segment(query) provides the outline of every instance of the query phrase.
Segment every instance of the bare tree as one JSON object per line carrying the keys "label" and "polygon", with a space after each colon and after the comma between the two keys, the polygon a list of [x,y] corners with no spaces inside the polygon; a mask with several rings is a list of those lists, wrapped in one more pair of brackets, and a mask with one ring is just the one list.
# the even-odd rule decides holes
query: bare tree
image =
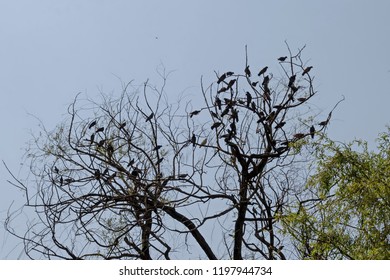
{"label": "bare tree", "polygon": [[81,259],[170,259],[179,251],[198,250],[200,258],[217,259],[224,258],[286,259],[285,248],[291,247],[280,223],[285,209],[297,201],[303,185],[296,178],[301,172],[302,148],[327,127],[331,116],[317,123],[308,103],[315,93],[311,68],[301,60],[302,48],[294,55],[288,47],[289,56],[278,58],[284,76],[277,78],[264,66],[256,69],[249,66],[247,58],[242,73],[225,72],[221,74],[216,73],[216,81],[206,87],[201,83],[204,106],[194,110],[189,103],[169,103],[165,91],[167,75],[161,74],[163,82],[161,87],[152,86],[147,80],[140,88],[131,83],[124,85],[122,95],[117,99],[103,95],[103,102],[81,99],[79,94],[68,108],[69,119],[51,132],[42,127],[42,133],[35,138],[28,152],[31,173],[36,178],[25,183],[14,177],[13,184],[25,192],[28,206],[34,208],[39,220],[28,228],[25,234],[18,234],[12,227],[15,216],[10,213],[6,226],[8,231],[24,241],[25,252],[32,258],[42,255],[46,258]]}

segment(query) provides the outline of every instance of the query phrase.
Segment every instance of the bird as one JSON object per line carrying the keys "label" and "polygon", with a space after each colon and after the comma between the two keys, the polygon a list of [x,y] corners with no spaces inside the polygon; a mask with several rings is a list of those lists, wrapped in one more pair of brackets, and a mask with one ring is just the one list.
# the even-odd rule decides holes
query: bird
{"label": "bird", "polygon": [[55,166],[54,167],[54,172],[58,174],[59,173],[59,169]]}
{"label": "bird", "polygon": [[236,81],[236,79],[231,79],[233,80],[230,80],[228,84],[227,89],[231,89],[234,84]]}
{"label": "bird", "polygon": [[231,119],[234,119],[232,120],[238,122],[239,120],[238,114],[238,110],[234,109],[232,109],[231,115]]}
{"label": "bird", "polygon": [[178,177],[180,179],[184,179],[189,175],[185,173],[186,174],[182,173],[184,174],[179,174]]}
{"label": "bird", "polygon": [[97,124],[97,123],[96,119],[95,121],[91,122],[88,128],[90,129]]}
{"label": "bird", "polygon": [[134,164],[135,160],[133,159],[131,159],[127,165],[127,167],[132,166]]}
{"label": "bird", "polygon": [[303,76],[309,72],[313,67],[314,66],[308,66],[310,67],[306,67],[302,73],[302,77]]}
{"label": "bird", "polygon": [[158,160],[155,165],[159,165],[164,159],[163,157],[159,159]]}
{"label": "bird", "polygon": [[109,144],[107,148],[107,152],[109,157],[111,157],[112,156],[114,151],[114,146],[113,148],[112,144]]}
{"label": "bird", "polygon": [[191,142],[193,146],[194,148],[196,144],[196,135],[193,133],[192,135]]}
{"label": "bird", "polygon": [[268,75],[264,77],[262,84],[264,87],[267,87],[269,83],[270,79],[270,78]]}
{"label": "bird", "polygon": [[267,66],[263,68],[263,70],[262,68],[258,74],[258,76],[261,76],[262,75],[267,71],[268,67]]}
{"label": "bird", "polygon": [[302,98],[297,98],[297,100],[301,102],[305,102],[307,99],[308,98],[300,97]]}
{"label": "bird", "polygon": [[253,100],[251,103],[251,109],[254,111],[256,111],[256,107],[257,109],[256,104]]}
{"label": "bird", "polygon": [[235,73],[231,71],[227,71],[229,72],[226,72],[226,76],[228,77],[233,75]]}
{"label": "bird", "polygon": [[221,100],[217,97],[215,99],[215,105],[219,108],[217,109],[221,110],[221,106],[222,104]]}
{"label": "bird", "polygon": [[126,125],[126,122],[122,122],[124,123],[120,124],[119,129],[123,129]]}
{"label": "bird", "polygon": [[229,89],[226,87],[221,87],[217,92],[217,93],[221,93],[226,91],[227,90]]}
{"label": "bird", "polygon": [[195,115],[199,114],[201,111],[202,110],[194,110],[196,111],[192,111],[190,114],[190,118],[191,118]]}
{"label": "bird", "polygon": [[257,82],[253,82],[251,83],[252,87],[256,87],[259,82],[260,81],[255,81]]}
{"label": "bird", "polygon": [[213,111],[210,111],[210,115],[211,114],[213,118],[218,118],[218,114]]}
{"label": "bird", "polygon": [[246,65],[245,72],[246,76],[251,77],[251,72],[249,68],[249,64],[247,67]]}
{"label": "bird", "polygon": [[155,145],[157,146],[153,148],[153,151],[156,151],[160,149],[161,147],[162,149],[162,145]]}
{"label": "bird", "polygon": [[297,133],[293,135],[294,138],[299,139],[303,138],[305,135],[304,133]]}
{"label": "bird", "polygon": [[93,132],[90,137],[90,139],[91,145],[94,141],[95,135]]}
{"label": "bird", "polygon": [[248,109],[250,105],[250,104],[252,101],[252,96],[247,90],[246,95],[246,102]]}
{"label": "bird", "polygon": [[275,127],[276,129],[281,128],[287,123],[283,121],[281,122],[279,122]]}
{"label": "bird", "polygon": [[151,120],[153,118],[154,114],[153,112],[146,118],[146,122]]}
{"label": "bird", "polygon": [[219,78],[218,77],[217,84],[219,84],[225,80],[227,76],[227,74],[226,73],[222,74]]}
{"label": "bird", "polygon": [[221,124],[222,126],[222,122],[217,122],[213,123],[213,125],[211,127],[211,129],[218,128]]}
{"label": "bird", "polygon": [[137,177],[138,177],[139,173],[139,171],[136,167],[131,173],[132,176]]}
{"label": "bird", "polygon": [[104,144],[106,140],[107,139],[103,139],[99,141],[97,145],[98,147],[102,147]]}
{"label": "bird", "polygon": [[103,132],[104,131],[104,127],[101,127],[97,129],[96,132],[96,133]]}
{"label": "bird", "polygon": [[200,146],[203,146],[207,144],[207,138],[206,138],[201,142]]}
{"label": "bird", "polygon": [[283,62],[287,59],[287,56],[282,56],[284,57],[280,57],[279,56],[278,61]]}
{"label": "bird", "polygon": [[312,139],[314,139],[315,131],[316,131],[314,126],[312,125],[310,128],[310,134]]}
{"label": "bird", "polygon": [[288,87],[292,88],[294,86],[295,78],[296,80],[296,75],[295,74],[293,75],[289,78],[289,82]]}

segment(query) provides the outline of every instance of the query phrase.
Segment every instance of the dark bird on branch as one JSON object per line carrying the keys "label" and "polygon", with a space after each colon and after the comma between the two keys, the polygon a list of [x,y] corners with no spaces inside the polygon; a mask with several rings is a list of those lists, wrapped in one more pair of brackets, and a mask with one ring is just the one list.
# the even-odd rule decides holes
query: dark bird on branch
{"label": "dark bird on branch", "polygon": [[222,125],[222,122],[217,122],[213,123],[213,125],[211,127],[211,129],[213,129],[217,128]]}
{"label": "dark bird on branch", "polygon": [[94,177],[97,179],[100,179],[100,176],[101,174],[99,169],[96,169],[94,173]]}
{"label": "dark bird on branch", "polygon": [[200,146],[205,146],[207,143],[207,138],[205,138],[200,144]]}
{"label": "dark bird on branch", "polygon": [[221,87],[217,92],[217,93],[221,93],[226,91],[229,89],[226,87]]}
{"label": "dark bird on branch", "polygon": [[269,75],[268,75],[264,77],[262,84],[264,87],[268,87],[269,82],[270,80]]}
{"label": "dark bird on branch", "polygon": [[227,76],[227,74],[226,73],[222,74],[219,78],[218,77],[217,84],[219,84],[225,80]]}
{"label": "dark bird on branch", "polygon": [[137,177],[139,176],[140,172],[138,168],[135,168],[131,173],[132,176]]}
{"label": "dark bird on branch", "polygon": [[246,102],[248,109],[252,101],[252,96],[247,90],[246,95]]}
{"label": "dark bird on branch", "polygon": [[268,67],[267,66],[263,68],[263,70],[262,68],[258,74],[258,76],[261,76],[262,75],[267,71]]}
{"label": "dark bird on branch", "polygon": [[120,124],[119,129],[123,129],[126,125],[126,122],[122,122],[124,123]]}
{"label": "dark bird on branch", "polygon": [[96,133],[103,132],[104,131],[104,127],[101,127],[97,129],[96,132]]}
{"label": "dark bird on branch", "polygon": [[288,87],[292,88],[294,86],[295,78],[296,80],[296,75],[295,74],[293,75],[289,78],[289,82]]}
{"label": "dark bird on branch", "polygon": [[246,65],[245,72],[246,76],[251,77],[251,72],[249,68],[249,64],[247,67]]}
{"label": "dark bird on branch", "polygon": [[193,133],[192,135],[191,142],[193,146],[194,148],[196,144],[196,135]]}
{"label": "dark bird on branch", "polygon": [[54,172],[58,174],[59,173],[59,169],[55,166],[54,167]]}
{"label": "dark bird on branch", "polygon": [[131,159],[127,165],[127,167],[132,166],[134,164],[135,160],[133,159]]}
{"label": "dark bird on branch", "polygon": [[107,148],[108,157],[112,157],[114,150],[114,146],[113,148],[112,144],[109,144]]}
{"label": "dark bird on branch", "polygon": [[314,126],[312,125],[310,128],[310,134],[312,139],[314,139],[314,136],[316,131]]}
{"label": "dark bird on branch", "polygon": [[153,117],[154,115],[153,111],[146,119],[146,122],[150,121]]}
{"label": "dark bird on branch", "polygon": [[254,111],[256,111],[257,107],[255,102],[253,100],[251,103],[251,109]]}
{"label": "dark bird on branch", "polygon": [[160,149],[161,147],[162,149],[162,145],[155,145],[157,146],[153,148],[153,151],[156,151]]}
{"label": "dark bird on branch", "polygon": [[92,122],[91,122],[88,128],[90,129],[97,124],[96,120]]}
{"label": "dark bird on branch", "polygon": [[282,56],[284,57],[280,57],[279,56],[278,61],[283,62],[287,59],[287,56]]}
{"label": "dark bird on branch", "polygon": [[60,180],[60,185],[63,185],[63,177],[61,175]]}
{"label": "dark bird on branch", "polygon": [[305,135],[304,133],[296,133],[298,134],[294,134],[293,137],[297,139],[300,139],[306,136]]}
{"label": "dark bird on branch", "polygon": [[91,145],[93,143],[95,138],[95,134],[93,132],[90,137],[90,139]]}
{"label": "dark bird on branch", "polygon": [[104,144],[106,140],[107,139],[103,139],[99,141],[97,145],[98,147],[102,147]]}
{"label": "dark bird on branch", "polygon": [[230,80],[228,84],[227,89],[231,89],[236,81],[236,79],[231,79],[233,80]]}
{"label": "dark bird on branch", "polygon": [[221,114],[221,117],[223,117],[229,113],[230,108],[228,105]]}
{"label": "dark bird on branch", "polygon": [[238,122],[239,120],[238,114],[238,110],[234,109],[232,109],[231,115],[231,119],[232,117],[233,121]]}
{"label": "dark bird on branch", "polygon": [[190,118],[191,118],[195,115],[197,115],[202,111],[200,110],[194,110],[196,111],[192,111],[190,114]]}
{"label": "dark bird on branch", "polygon": [[211,114],[213,118],[218,118],[217,112],[216,114],[214,111],[210,111],[210,115]]}
{"label": "dark bird on branch", "polygon": [[282,122],[278,123],[275,127],[276,129],[281,128],[287,123],[285,122]]}
{"label": "dark bird on branch", "polygon": [[231,71],[227,71],[229,72],[226,72],[226,76],[228,77],[233,75],[235,73]]}
{"label": "dark bird on branch", "polygon": [[231,130],[233,134],[236,134],[236,126],[234,122],[233,121],[230,125]]}
{"label": "dark bird on branch", "polygon": [[313,67],[314,66],[308,66],[310,67],[306,67],[302,73],[302,77],[303,76],[309,72]]}
{"label": "dark bird on branch", "polygon": [[259,82],[257,81],[255,82],[253,82],[251,83],[252,87],[256,87]]}
{"label": "dark bird on branch", "polygon": [[215,99],[215,104],[219,110],[221,110],[221,106],[222,104],[221,100],[217,97]]}
{"label": "dark bird on branch", "polygon": [[180,179],[184,179],[189,176],[188,175],[188,174],[179,174],[178,177]]}
{"label": "dark bird on branch", "polygon": [[307,99],[308,98],[300,97],[302,98],[297,98],[297,100],[301,102],[305,102]]}
{"label": "dark bird on branch", "polygon": [[162,158],[158,159],[158,160],[155,165],[159,165],[164,159],[165,158]]}

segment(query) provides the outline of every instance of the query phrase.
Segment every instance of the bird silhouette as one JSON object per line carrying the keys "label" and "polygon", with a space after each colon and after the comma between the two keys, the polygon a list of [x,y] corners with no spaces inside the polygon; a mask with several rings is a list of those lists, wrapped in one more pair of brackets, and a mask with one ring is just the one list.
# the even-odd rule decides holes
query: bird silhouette
{"label": "bird silhouette", "polygon": [[190,114],[190,118],[191,118],[195,115],[199,114],[201,111],[202,110],[194,110],[196,111],[192,111]]}
{"label": "bird silhouette", "polygon": [[269,83],[270,79],[269,75],[268,75],[264,77],[262,84],[264,87],[267,87]]}
{"label": "bird silhouette", "polygon": [[217,122],[213,123],[213,125],[211,127],[211,129],[218,128],[221,124],[222,126],[222,122]]}
{"label": "bird silhouette", "polygon": [[267,66],[263,68],[262,68],[258,74],[258,76],[261,76],[262,75],[267,71],[268,67]]}
{"label": "bird silhouette", "polygon": [[160,149],[161,147],[162,149],[162,145],[156,145],[153,149],[153,151],[156,151]]}
{"label": "bird silhouette", "polygon": [[297,98],[297,100],[301,102],[305,102],[307,99],[308,98],[300,97],[302,98]]}
{"label": "bird silhouette", "polygon": [[251,83],[252,87],[256,87],[259,82],[260,81],[255,81],[257,82],[253,82]]}
{"label": "bird silhouette", "polygon": [[309,72],[313,67],[314,66],[308,66],[310,67],[306,67],[302,73],[302,77],[303,76]]}
{"label": "bird silhouette", "polygon": [[246,95],[246,102],[248,109],[252,101],[252,96],[247,90]]}
{"label": "bird silhouette", "polygon": [[289,82],[288,87],[292,88],[294,86],[295,78],[296,80],[296,75],[295,74],[293,75],[289,78]]}
{"label": "bird silhouette", "polygon": [[236,79],[231,79],[233,80],[230,80],[228,84],[227,89],[231,89],[234,84],[236,81]]}
{"label": "bird silhouette", "polygon": [[215,99],[215,104],[219,110],[221,110],[221,106],[222,104],[221,100],[217,97]]}
{"label": "bird silhouette", "polygon": [[104,127],[101,127],[97,129],[96,132],[96,133],[103,132],[104,131]]}
{"label": "bird silhouette", "polygon": [[226,73],[222,74],[219,78],[218,77],[217,84],[219,84],[225,80],[227,76],[227,74]]}
{"label": "bird silhouette", "polygon": [[221,87],[217,92],[217,93],[221,93],[226,91],[229,89],[226,87]]}
{"label": "bird silhouette", "polygon": [[206,138],[201,142],[200,146],[203,146],[207,144],[207,138]]}
{"label": "bird silhouette", "polygon": [[283,122],[279,122],[275,127],[276,129],[281,128],[287,123],[285,122],[281,121]]}
{"label": "bird silhouette", "polygon": [[226,72],[226,76],[228,77],[233,75],[235,73],[231,71],[227,71],[229,72]]}
{"label": "bird silhouette", "polygon": [[251,77],[251,72],[249,68],[249,64],[247,67],[246,65],[245,72],[246,76]]}
{"label": "bird silhouette", "polygon": [[88,128],[90,129],[97,124],[97,123],[96,119],[95,121],[91,122]]}
{"label": "bird silhouette", "polygon": [[164,159],[163,157],[159,159],[158,160],[155,165],[159,165]]}
{"label": "bird silhouette", "polygon": [[119,129],[123,129],[126,125],[126,122],[124,122],[120,124]]}
{"label": "bird silhouette", "polygon": [[297,139],[300,139],[306,136],[305,135],[304,133],[296,133],[298,134],[294,134],[293,137]]}
{"label": "bird silhouette", "polygon": [[107,139],[103,139],[99,141],[97,145],[98,147],[102,147],[104,144],[106,140]]}
{"label": "bird silhouette", "polygon": [[196,144],[196,135],[193,133],[192,135],[191,142],[193,146],[194,148]]}
{"label": "bird silhouette", "polygon": [[284,57],[280,57],[279,56],[278,61],[283,62],[287,59],[287,56],[282,56]]}
{"label": "bird silhouette", "polygon": [[145,121],[147,122],[151,120],[153,117],[154,115],[153,111],[146,119]]}
{"label": "bird silhouette", "polygon": [[94,143],[95,135],[93,132],[90,137],[90,140],[91,144]]}
{"label": "bird silhouette", "polygon": [[312,125],[310,128],[310,134],[312,139],[314,139],[314,136],[316,131],[314,126]]}
{"label": "bird silhouette", "polygon": [[189,174],[184,173],[183,174],[179,174],[178,177],[180,179],[184,179],[189,176],[187,175]]}
{"label": "bird silhouette", "polygon": [[210,115],[211,114],[213,118],[218,118],[218,114],[213,111],[210,111]]}

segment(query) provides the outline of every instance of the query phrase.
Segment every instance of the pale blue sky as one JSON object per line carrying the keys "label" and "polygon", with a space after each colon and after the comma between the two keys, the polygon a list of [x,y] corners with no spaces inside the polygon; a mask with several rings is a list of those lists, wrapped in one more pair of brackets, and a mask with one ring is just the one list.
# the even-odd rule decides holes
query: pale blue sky
{"label": "pale blue sky", "polygon": [[[52,128],[65,116],[67,106],[78,92],[86,93],[90,97],[94,97],[101,90],[105,92],[119,92],[121,85],[118,77],[125,82],[134,79],[140,83],[149,78],[154,82],[159,82],[155,70],[160,65],[175,72],[169,78],[169,94],[173,100],[184,91],[195,97],[199,94],[200,78],[202,74],[208,82],[214,77],[213,71],[243,71],[245,64],[245,45],[248,45],[250,65],[261,67],[267,64],[276,74],[278,70],[276,58],[287,54],[284,40],[294,51],[306,44],[303,57],[313,68],[318,96],[313,102],[313,107],[323,110],[324,116],[343,95],[347,98],[335,111],[328,131],[330,136],[341,141],[349,141],[355,138],[363,138],[371,143],[389,122],[388,107],[390,100],[390,1],[335,1],[286,0],[282,1],[208,1],[144,1],[80,0],[56,1],[49,0],[31,1],[26,0],[14,1],[0,0],[0,123],[2,131],[0,150],[0,159],[5,161],[14,172],[18,173],[26,141],[31,140],[30,133],[38,130],[37,121],[30,114],[39,117],[48,128]],[[1,165],[0,170],[0,184],[3,194],[0,198],[0,221],[4,220],[8,206],[15,200],[15,204],[21,203],[20,194],[5,181],[11,178]],[[16,258],[21,248],[9,253],[16,243],[0,229],[0,258]]]}

